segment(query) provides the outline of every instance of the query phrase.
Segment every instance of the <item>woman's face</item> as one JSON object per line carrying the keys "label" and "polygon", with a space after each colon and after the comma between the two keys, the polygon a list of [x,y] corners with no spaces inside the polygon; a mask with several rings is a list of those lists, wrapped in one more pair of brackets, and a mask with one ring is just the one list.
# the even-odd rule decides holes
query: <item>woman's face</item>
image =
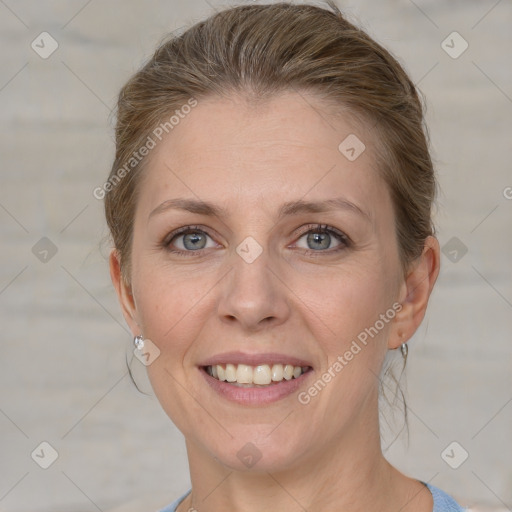
{"label": "woman's face", "polygon": [[[290,467],[332,450],[335,442],[370,435],[376,425],[378,377],[393,331],[402,282],[392,204],[389,193],[374,166],[373,145],[369,134],[346,120],[333,119],[319,100],[310,95],[286,93],[254,108],[239,98],[202,100],[152,151],[140,188],[133,233],[131,289],[124,310],[134,334],[141,334],[161,351],[147,368],[154,391],[164,409],[197,451],[236,469],[275,469]],[[237,377],[243,385],[218,380],[224,369],[229,380]],[[218,364],[217,378],[208,374]]]}

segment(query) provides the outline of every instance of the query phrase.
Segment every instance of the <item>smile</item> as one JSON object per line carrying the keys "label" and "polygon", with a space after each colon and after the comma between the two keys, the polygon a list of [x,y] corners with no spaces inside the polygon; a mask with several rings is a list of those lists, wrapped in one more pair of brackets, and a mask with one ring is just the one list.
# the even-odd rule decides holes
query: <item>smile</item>
{"label": "smile", "polygon": [[264,406],[290,397],[300,391],[314,375],[314,366],[306,359],[299,358],[293,355],[278,353],[250,353],[238,351],[233,351],[214,355],[205,360],[199,362],[198,369],[207,386],[218,397],[241,406]]}
{"label": "smile", "polygon": [[299,378],[303,374],[311,370],[310,366],[295,366],[291,364],[260,364],[255,366],[243,364],[229,364],[224,364],[210,365],[203,368],[207,374],[221,382],[227,382],[239,387],[264,387],[271,386],[284,380],[288,381]]}

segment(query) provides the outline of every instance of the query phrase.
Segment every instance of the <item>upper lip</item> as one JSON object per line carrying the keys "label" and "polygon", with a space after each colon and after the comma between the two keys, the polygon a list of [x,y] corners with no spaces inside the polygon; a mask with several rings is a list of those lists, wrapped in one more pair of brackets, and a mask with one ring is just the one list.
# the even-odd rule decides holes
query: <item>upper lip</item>
{"label": "upper lip", "polygon": [[227,352],[215,355],[205,360],[198,365],[201,366],[209,366],[225,364],[245,364],[251,366],[255,366],[265,364],[284,364],[282,365],[290,364],[294,366],[307,367],[312,367],[311,363],[303,359],[298,358],[294,356],[278,353],[256,353],[250,354],[237,351]]}

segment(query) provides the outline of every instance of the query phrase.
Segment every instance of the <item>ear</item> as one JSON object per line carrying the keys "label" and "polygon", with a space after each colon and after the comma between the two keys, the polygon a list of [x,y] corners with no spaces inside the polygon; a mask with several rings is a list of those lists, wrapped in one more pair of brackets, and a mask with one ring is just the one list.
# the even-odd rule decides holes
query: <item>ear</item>
{"label": "ear", "polygon": [[109,262],[111,279],[117,293],[118,298],[124,317],[134,336],[141,334],[141,329],[138,323],[136,308],[131,285],[126,282],[121,273],[120,256],[117,249],[112,249],[110,253]]}
{"label": "ear", "polygon": [[388,349],[395,349],[410,339],[416,331],[424,318],[429,298],[439,273],[440,267],[440,249],[438,240],[430,235],[426,240],[422,254],[412,263],[408,270],[400,290],[399,301],[403,308],[395,315],[388,340]]}

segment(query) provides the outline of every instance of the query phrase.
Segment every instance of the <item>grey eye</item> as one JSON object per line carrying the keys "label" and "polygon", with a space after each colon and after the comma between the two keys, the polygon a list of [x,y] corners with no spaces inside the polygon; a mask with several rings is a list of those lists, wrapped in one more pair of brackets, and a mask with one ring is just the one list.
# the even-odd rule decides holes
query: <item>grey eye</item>
{"label": "grey eye", "polygon": [[309,233],[307,237],[308,248],[315,250],[320,249],[325,249],[329,248],[331,237],[328,233]]}
{"label": "grey eye", "polygon": [[[206,248],[215,247],[215,244],[209,235],[203,231],[198,229],[189,229],[177,234],[172,238],[168,245],[176,247],[179,250],[186,252],[194,252]],[[207,245],[209,238],[211,241],[210,245]]]}
{"label": "grey eye", "polygon": [[[345,239],[337,233],[331,230],[327,229],[316,228],[304,233],[299,239],[297,246],[304,249],[316,251],[324,251],[339,246],[347,245]],[[306,239],[306,245],[301,244],[301,240]],[[332,246],[333,241],[337,242],[336,246]]]}
{"label": "grey eye", "polygon": [[186,249],[203,249],[206,244],[206,234],[192,233],[183,235],[183,244]]}

